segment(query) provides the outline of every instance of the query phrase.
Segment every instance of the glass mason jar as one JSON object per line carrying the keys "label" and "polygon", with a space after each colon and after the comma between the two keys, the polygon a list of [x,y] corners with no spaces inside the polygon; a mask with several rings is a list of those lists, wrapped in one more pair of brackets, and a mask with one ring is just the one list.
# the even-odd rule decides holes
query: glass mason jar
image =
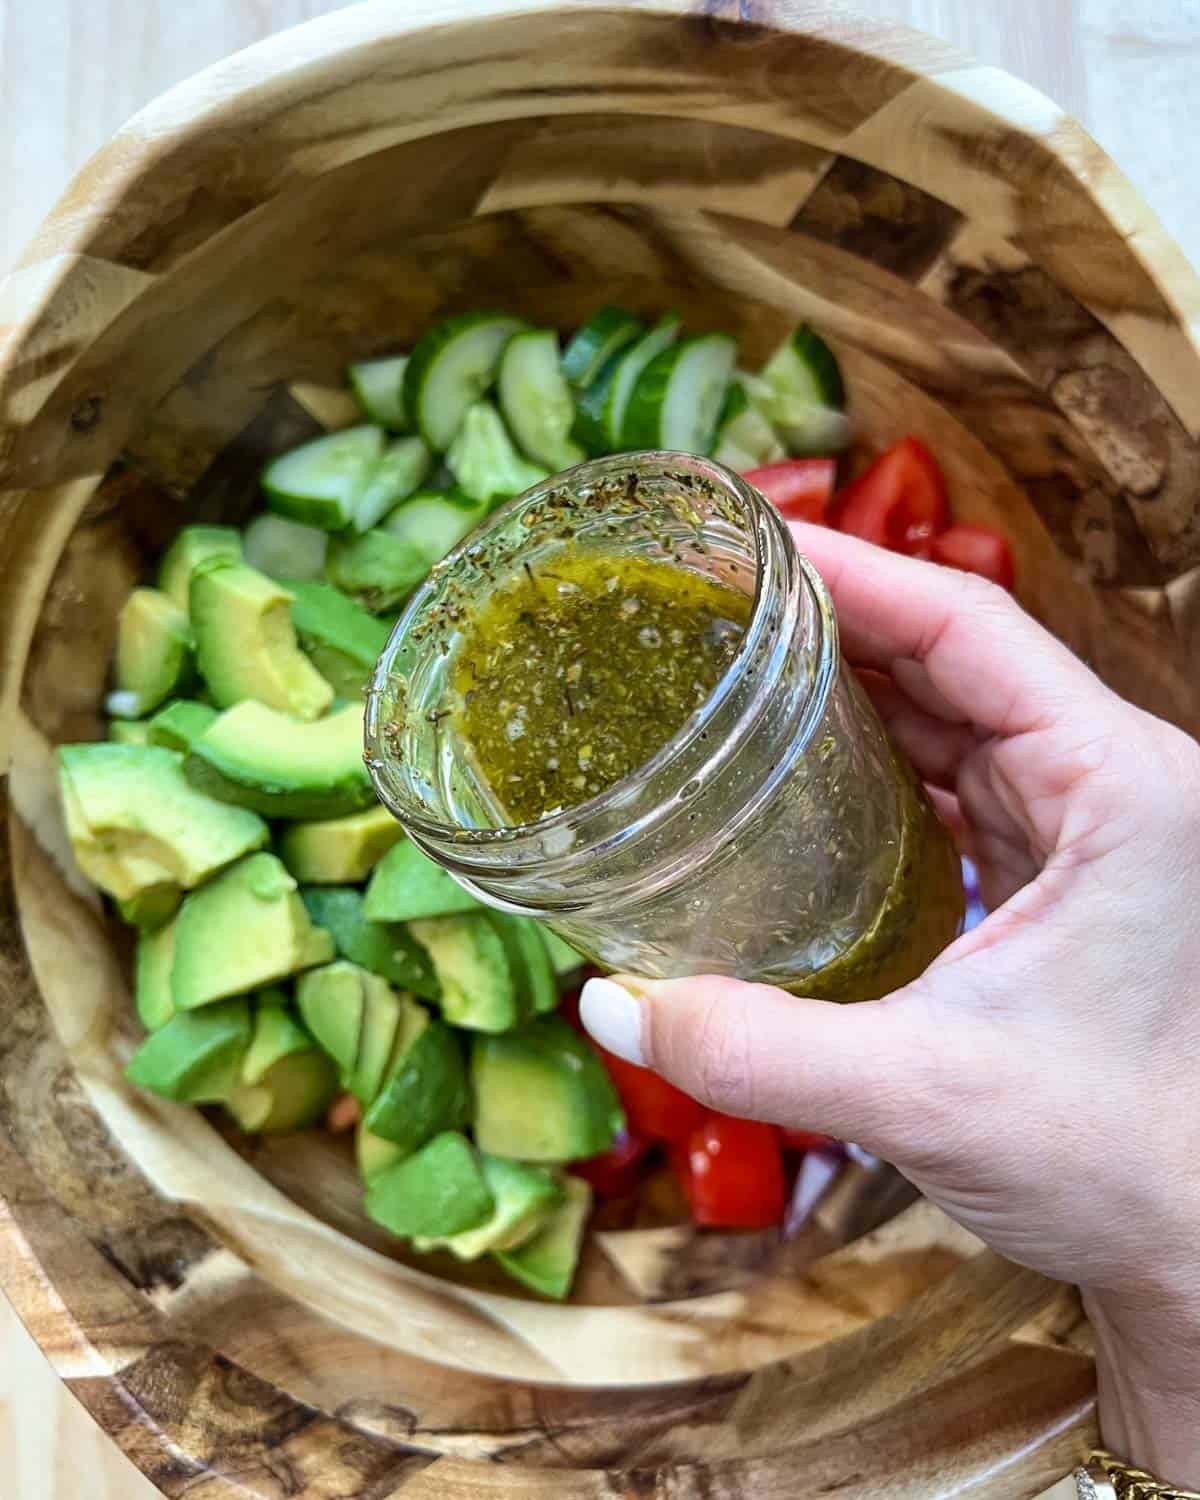
{"label": "glass mason jar", "polygon": [[[378,793],[415,843],[489,906],[544,919],[571,944],[607,969],[656,978],[712,973],[752,978],[832,999],[861,1000],[885,993],[918,975],[960,929],[963,913],[962,871],[951,840],[911,769],[892,745],[851,670],[840,659],[836,618],[828,592],[770,503],[735,474],[699,458],[659,452],[604,459],[559,475],[504,506],[434,571],[399,621],[375,674],[367,709],[367,761]],[[702,708],[640,769],[589,800],[521,826],[505,826],[466,746],[455,737],[452,667],[461,622],[519,567],[541,567],[567,543],[603,554],[650,557],[715,577],[754,597],[748,625],[732,661]]]}

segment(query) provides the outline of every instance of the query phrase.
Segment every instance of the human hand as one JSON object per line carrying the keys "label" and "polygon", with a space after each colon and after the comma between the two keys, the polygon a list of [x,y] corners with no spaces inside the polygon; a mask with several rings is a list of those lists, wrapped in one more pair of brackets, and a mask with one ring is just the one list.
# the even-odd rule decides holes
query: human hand
{"label": "human hand", "polygon": [[622,976],[588,983],[580,1012],[589,1031],[610,1051],[652,1067],[715,1109],[855,1140],[895,1164],[922,1192],[1006,1257],[1081,1287],[1098,1337],[1103,1435],[1111,1448],[1178,1482],[1200,1482],[1200,1116],[1194,1107],[1200,1028],[1200,747],[1185,734],[1122,701],[999,589],[978,579],[897,556],[821,528],[794,526],[797,542],[821,572],[837,603],[844,654],[863,676],[896,741],[907,751],[976,861],[991,916],[948,948],[920,979],[881,1001],[846,1007],[724,978],[653,982]]}

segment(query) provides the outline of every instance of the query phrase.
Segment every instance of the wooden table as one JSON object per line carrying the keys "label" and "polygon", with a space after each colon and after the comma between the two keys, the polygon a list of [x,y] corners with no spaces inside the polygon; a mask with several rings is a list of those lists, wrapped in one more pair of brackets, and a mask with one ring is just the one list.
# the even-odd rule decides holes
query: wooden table
{"label": "wooden table", "polygon": [[[10,264],[75,169],[143,102],[213,61],[283,28],[344,7],[345,0],[78,0],[0,0],[0,87],[5,128],[0,134],[0,268]],[[1081,119],[1135,181],[1194,262],[1200,260],[1200,198],[1194,193],[1194,143],[1200,136],[1200,0],[858,0],[859,11],[908,22],[943,36],[1044,90]],[[0,1496],[13,1500],[149,1500],[157,1495],[68,1395],[0,1297]]]}

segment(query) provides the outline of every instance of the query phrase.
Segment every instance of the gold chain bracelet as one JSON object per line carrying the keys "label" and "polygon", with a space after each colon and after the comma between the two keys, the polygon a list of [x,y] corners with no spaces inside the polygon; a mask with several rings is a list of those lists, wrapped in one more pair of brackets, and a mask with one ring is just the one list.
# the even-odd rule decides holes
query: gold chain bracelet
{"label": "gold chain bracelet", "polygon": [[1078,1500],[1200,1500],[1200,1493],[1165,1483],[1103,1451],[1095,1451],[1090,1455],[1088,1463],[1075,1471]]}

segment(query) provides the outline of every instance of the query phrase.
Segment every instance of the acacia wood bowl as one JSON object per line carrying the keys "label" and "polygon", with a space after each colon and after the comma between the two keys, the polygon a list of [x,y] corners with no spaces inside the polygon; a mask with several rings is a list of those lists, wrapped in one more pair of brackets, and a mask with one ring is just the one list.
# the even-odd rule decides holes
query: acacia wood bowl
{"label": "acacia wood bowl", "polygon": [[72,866],[54,793],[52,747],[96,735],[119,603],[184,520],[238,520],[255,504],[257,467],[270,454],[345,418],[344,363],[408,343],[443,314],[493,304],[569,329],[604,300],[738,333],[752,365],[799,319],[810,319],[837,345],[867,447],[917,432],[945,462],[957,517],[1001,526],[1014,540],[1022,601],[1125,695],[1195,732],[1199,723],[1200,284],[1119,172],[1078,127],[1034,91],[925,37],[793,0],[656,0],[634,5],[518,0],[374,0],[275,38],[181,86],[130,123],[75,181],[0,292],[0,762],[0,819],[0,1280],[63,1379],[131,1458],[169,1495],[357,1500],[528,1497],[1004,1497],[1032,1496],[1063,1473],[1094,1434],[1091,1340],[1073,1294],[988,1254],[885,1169],[851,1168],[801,1236],[704,1236],[650,1219],[602,1221],[590,1239],[573,1305],[547,1306],[486,1275],[403,1258],[363,1217],[348,1156],[327,1136],[239,1144],[202,1115],[132,1091],[120,1071],[137,1037],[128,995],[128,940]]}

